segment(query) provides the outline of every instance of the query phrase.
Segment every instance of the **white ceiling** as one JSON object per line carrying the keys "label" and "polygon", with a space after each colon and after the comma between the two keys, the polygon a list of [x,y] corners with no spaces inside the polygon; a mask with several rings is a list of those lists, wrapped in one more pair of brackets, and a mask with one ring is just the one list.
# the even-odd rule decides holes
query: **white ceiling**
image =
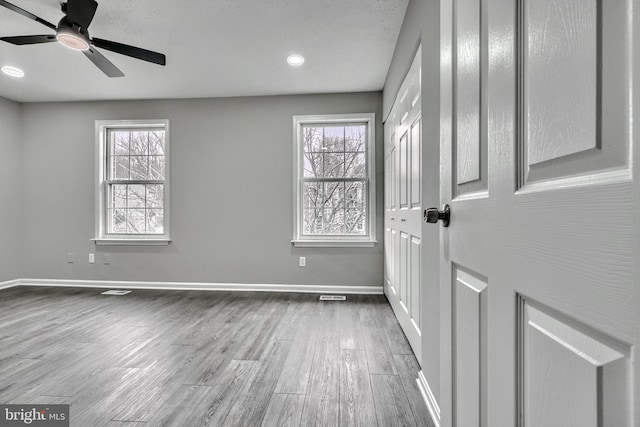
{"label": "white ceiling", "polygon": [[[168,57],[164,67],[100,49],[101,53],[123,71],[126,77],[108,78],[82,54],[56,43],[16,46],[0,41],[0,65],[12,65],[24,70],[26,76],[18,80],[0,73],[0,96],[22,102],[124,99],[162,99],[369,91],[382,89],[407,5],[409,0],[100,0],[95,17],[89,28],[91,36],[115,41],[163,53]],[[35,34],[53,34],[48,28],[0,6],[0,37]],[[63,16],[59,0],[8,0],[14,4],[54,24]],[[286,64],[286,57],[293,53],[303,54],[307,61],[296,69]]]}

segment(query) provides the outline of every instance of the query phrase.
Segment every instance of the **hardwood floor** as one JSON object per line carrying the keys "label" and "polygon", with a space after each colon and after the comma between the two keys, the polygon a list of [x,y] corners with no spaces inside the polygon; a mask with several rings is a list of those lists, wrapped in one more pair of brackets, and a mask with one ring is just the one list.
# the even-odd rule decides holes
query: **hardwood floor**
{"label": "hardwood floor", "polygon": [[44,404],[70,403],[71,426],[380,426],[432,426],[429,416],[416,384],[419,366],[384,296],[348,296],[346,301],[318,301],[318,295],[300,294],[134,290],[126,296],[101,296],[103,289],[20,287],[0,291],[0,403]]}

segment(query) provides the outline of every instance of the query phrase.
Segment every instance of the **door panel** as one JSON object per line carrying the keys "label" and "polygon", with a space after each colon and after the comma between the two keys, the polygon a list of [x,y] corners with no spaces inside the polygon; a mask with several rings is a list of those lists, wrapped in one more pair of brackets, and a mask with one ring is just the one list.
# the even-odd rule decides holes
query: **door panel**
{"label": "door panel", "polygon": [[411,187],[411,208],[419,210],[422,205],[421,200],[421,182],[422,178],[421,167],[421,140],[422,142],[421,133],[421,118],[419,115],[413,124],[412,122],[411,129],[410,173],[411,179],[410,185]]}
{"label": "door panel", "polygon": [[454,62],[456,70],[454,84],[454,116],[453,139],[455,164],[453,165],[455,178],[453,191],[456,196],[487,191],[487,148],[486,131],[483,125],[482,116],[485,110],[481,96],[483,80],[481,46],[482,35],[481,28],[481,0],[458,0],[455,11],[455,23],[457,31],[455,39]]}
{"label": "door panel", "polygon": [[390,264],[391,266],[391,271],[389,275],[390,280],[388,285],[395,296],[399,293],[397,287],[399,282],[398,279],[398,260],[399,246],[398,231],[392,228],[391,231],[391,239],[389,243],[392,249],[391,260]]}
{"label": "door panel", "polygon": [[421,50],[419,50],[402,85],[389,117],[385,125],[385,134],[391,139],[384,142],[388,148],[387,165],[388,177],[386,183],[385,193],[390,199],[385,204],[385,228],[391,236],[391,240],[387,240],[386,245],[392,247],[391,253],[386,254],[393,259],[385,261],[388,271],[386,275],[385,292],[397,318],[419,362],[421,363],[421,303],[420,299],[421,267],[422,218],[421,181],[422,177],[421,162],[421,137],[420,66]]}
{"label": "door panel", "polygon": [[398,296],[400,305],[405,314],[409,313],[407,309],[408,294],[407,290],[408,286],[409,259],[408,258],[409,235],[403,232],[400,232],[400,255],[398,259],[400,264],[399,268],[400,272],[400,283]]}
{"label": "door panel", "polygon": [[[529,163],[534,164],[597,148],[598,144],[596,100],[597,95],[598,31],[598,0],[557,2],[552,0],[524,1],[525,13],[526,49],[523,53],[525,57],[525,86],[527,93],[525,116],[528,120],[526,124],[527,139],[537,141],[528,148]],[[556,96],[559,91],[563,96]]]}
{"label": "door panel", "polygon": [[410,295],[409,301],[410,317],[412,320],[413,328],[420,330],[421,320],[421,268],[421,239],[415,236],[411,237],[410,258],[410,287],[409,291]]}
{"label": "door panel", "polygon": [[[632,34],[637,33],[631,0],[612,1],[482,0],[477,8],[468,0],[441,1],[441,201],[451,205],[451,225],[441,231],[441,405],[443,426],[631,426],[638,422],[638,352],[631,351],[639,342],[640,300],[638,286],[639,187],[631,156],[637,154],[631,126],[638,111],[632,108],[632,89],[638,78]],[[473,97],[471,81],[479,75],[479,99]]]}
{"label": "door panel", "polygon": [[455,352],[455,363],[454,367],[455,377],[455,419],[456,425],[465,426],[487,426],[481,421],[486,412],[486,394],[485,385],[482,380],[486,372],[487,295],[488,291],[486,280],[477,277],[466,272],[454,265],[454,296]]}
{"label": "door panel", "polygon": [[456,139],[461,142],[456,145],[456,154],[457,166],[456,171],[457,185],[480,180],[480,161],[479,157],[480,147],[480,9],[480,0],[459,0],[456,12],[456,96]]}
{"label": "door panel", "polygon": [[408,206],[408,187],[410,182],[408,178],[409,175],[407,171],[408,163],[408,133],[404,133],[401,137],[399,143],[399,150],[400,154],[399,165],[400,175],[399,173],[400,196],[400,208],[405,210]]}
{"label": "door panel", "polygon": [[[630,347],[595,332],[585,333],[585,325],[576,325],[569,320],[554,316],[523,298],[519,302],[521,321],[519,332],[521,351],[520,355],[522,371],[519,380],[519,390],[525,426],[561,426],[572,427],[625,426],[630,424],[629,414],[630,402],[628,398],[630,366]],[[554,378],[553,384],[549,384],[548,378]]]}
{"label": "door panel", "polygon": [[[626,52],[619,45],[620,40],[624,40],[628,13],[624,1],[604,2],[600,0],[555,2],[550,0],[530,2],[520,1],[521,17],[517,28],[520,57],[519,130],[518,140],[521,169],[518,176],[520,186],[535,183],[544,183],[543,189],[560,185],[575,185],[576,177],[592,175],[596,172],[612,172],[628,165],[629,149],[628,139],[624,137],[628,94],[628,69],[623,66]],[[610,179],[605,175],[588,177],[588,179]],[[561,181],[549,185],[548,180]]]}

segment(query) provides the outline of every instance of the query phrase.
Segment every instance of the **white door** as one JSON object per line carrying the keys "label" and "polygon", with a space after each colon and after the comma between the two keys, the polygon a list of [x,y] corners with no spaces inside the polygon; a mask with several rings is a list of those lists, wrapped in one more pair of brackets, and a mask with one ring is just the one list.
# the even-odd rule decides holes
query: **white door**
{"label": "white door", "polygon": [[421,183],[421,133],[420,68],[421,50],[419,50],[402,85],[385,126],[385,293],[417,358],[421,362],[421,309],[420,305],[421,261],[422,240],[421,235],[422,222]]}
{"label": "white door", "polygon": [[638,61],[638,3],[631,0],[443,0],[441,14],[441,202],[451,205],[450,227],[441,229],[441,409],[443,426],[482,427],[627,427],[640,424],[640,386],[638,349],[640,329],[639,269],[640,257],[640,190],[634,166],[640,159],[632,122],[640,123],[637,111]]}

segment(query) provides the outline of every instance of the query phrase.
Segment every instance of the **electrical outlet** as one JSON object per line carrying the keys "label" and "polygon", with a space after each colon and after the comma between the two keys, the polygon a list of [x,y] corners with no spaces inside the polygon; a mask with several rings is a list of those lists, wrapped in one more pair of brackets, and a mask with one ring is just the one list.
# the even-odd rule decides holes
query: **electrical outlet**
{"label": "electrical outlet", "polygon": [[89,263],[92,264],[95,262],[95,255],[94,253],[90,253],[89,256]]}
{"label": "electrical outlet", "polygon": [[299,257],[299,266],[302,267],[306,267],[306,257],[301,257],[303,256]]}
{"label": "electrical outlet", "polygon": [[68,254],[67,252],[67,263],[75,263],[75,257],[74,253],[69,252]]}

